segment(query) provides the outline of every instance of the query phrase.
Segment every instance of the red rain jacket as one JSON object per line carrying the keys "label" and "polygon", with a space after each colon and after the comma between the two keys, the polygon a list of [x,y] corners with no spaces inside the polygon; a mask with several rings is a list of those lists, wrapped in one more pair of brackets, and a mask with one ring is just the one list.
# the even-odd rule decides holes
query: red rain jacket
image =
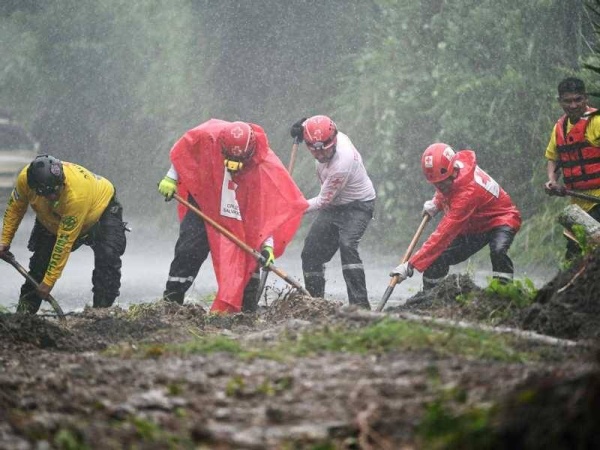
{"label": "red rain jacket", "polygon": [[[178,194],[185,198],[191,194],[202,211],[251,247],[259,251],[262,243],[271,235],[274,239],[274,253],[277,258],[282,254],[296,232],[308,203],[277,156],[269,147],[267,137],[263,129],[258,125],[250,124],[257,138],[257,147],[253,156],[241,172],[235,175],[227,188],[234,189],[242,220],[221,215],[221,194],[225,171],[224,160],[217,142],[218,133],[228,122],[212,119],[185,133],[173,147],[170,153],[171,162],[178,174]],[[256,259],[206,223],[207,232],[218,289],[211,311],[233,313],[241,311],[244,289],[257,266]],[[179,204],[180,220],[186,212],[187,208]]]}
{"label": "red rain jacket", "polygon": [[457,178],[453,182],[450,193],[446,194],[436,190],[433,200],[437,207],[444,210],[444,216],[435,230],[417,252],[409,260],[410,264],[420,272],[425,271],[441,254],[457,236],[483,233],[500,226],[509,226],[516,231],[520,228],[521,220],[520,213],[507,193],[485,172],[477,166],[475,152],[468,150],[464,150],[457,153],[456,157],[460,168]]}

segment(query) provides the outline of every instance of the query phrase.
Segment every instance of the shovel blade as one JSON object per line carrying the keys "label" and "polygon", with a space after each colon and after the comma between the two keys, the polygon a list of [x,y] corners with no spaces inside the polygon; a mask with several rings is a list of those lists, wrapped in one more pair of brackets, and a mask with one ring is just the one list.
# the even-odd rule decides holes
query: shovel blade
{"label": "shovel blade", "polygon": [[393,291],[395,286],[393,285],[389,285],[376,308],[376,311],[381,312],[386,304]]}

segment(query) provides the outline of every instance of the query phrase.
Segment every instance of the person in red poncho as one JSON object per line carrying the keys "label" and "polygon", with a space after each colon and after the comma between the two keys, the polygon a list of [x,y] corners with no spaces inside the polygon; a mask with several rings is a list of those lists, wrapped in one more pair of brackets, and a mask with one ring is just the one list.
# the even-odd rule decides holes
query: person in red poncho
{"label": "person in red poncho", "polygon": [[464,261],[488,244],[494,277],[505,283],[513,279],[514,270],[512,261],[507,253],[521,224],[520,213],[507,193],[485,172],[477,165],[475,153],[469,150],[463,150],[456,153],[451,147],[443,143],[436,143],[429,146],[422,155],[421,166],[426,179],[435,186],[436,192],[432,200],[425,201],[423,213],[434,217],[440,210],[444,210],[444,215],[435,230],[421,247],[408,261],[398,266],[391,272],[390,276],[397,275],[402,279],[412,276],[414,268],[423,273],[423,290],[431,289],[445,278],[449,271],[449,267]]}
{"label": "person in red poncho", "polygon": [[[175,144],[169,153],[172,165],[167,174],[159,184],[159,192],[169,200],[176,192],[251,247],[262,251],[267,266],[282,254],[294,235],[308,206],[307,202],[281,162],[269,146],[266,134],[260,126],[243,122],[234,122],[212,119],[186,132]],[[256,291],[259,283],[256,259],[202,220],[199,215],[179,204],[180,231],[163,296],[164,300],[183,304],[185,295],[210,251],[218,285],[218,291],[210,311],[224,313],[251,312],[257,310]]]}

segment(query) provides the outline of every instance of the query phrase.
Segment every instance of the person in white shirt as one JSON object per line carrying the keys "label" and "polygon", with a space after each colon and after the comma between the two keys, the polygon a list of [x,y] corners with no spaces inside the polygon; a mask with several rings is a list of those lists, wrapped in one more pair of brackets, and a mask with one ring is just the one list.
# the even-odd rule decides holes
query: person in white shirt
{"label": "person in white shirt", "polygon": [[309,206],[306,212],[318,212],[305,240],[301,256],[305,287],[313,297],[325,297],[325,266],[339,249],[341,258],[343,275],[346,283],[349,303],[370,310],[368,298],[363,264],[358,251],[358,245],[373,216],[376,192],[363,164],[361,156],[348,137],[337,130],[337,125],[328,117],[321,114],[306,119],[302,119],[292,125],[290,135],[299,142],[304,141],[309,151],[316,160],[316,169],[321,188],[318,195],[308,200]]}

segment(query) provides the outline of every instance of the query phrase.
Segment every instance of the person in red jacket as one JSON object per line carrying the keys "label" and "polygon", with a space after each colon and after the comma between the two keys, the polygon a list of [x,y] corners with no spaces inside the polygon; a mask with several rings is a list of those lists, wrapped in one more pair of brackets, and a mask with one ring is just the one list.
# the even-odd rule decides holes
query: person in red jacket
{"label": "person in red jacket", "polygon": [[[277,156],[269,147],[266,134],[260,126],[244,122],[234,122],[212,119],[186,132],[175,144],[170,151],[171,168],[159,184],[159,192],[169,200],[176,192],[252,248],[261,250],[266,267],[283,253],[299,226],[308,203]],[[259,281],[257,275],[257,260],[204,221],[200,217],[179,204],[180,231],[163,296],[164,300],[183,304],[186,291],[190,288],[202,265],[210,252],[219,289],[210,311],[223,313],[252,312],[256,310],[256,297]]]}
{"label": "person in red jacket", "polygon": [[429,146],[422,155],[421,166],[427,180],[437,188],[434,197],[424,203],[423,213],[433,217],[443,209],[444,215],[437,227],[423,245],[408,261],[396,267],[391,273],[403,279],[412,276],[414,268],[423,274],[423,289],[428,290],[440,283],[448,274],[450,266],[464,261],[488,244],[493,271],[493,277],[505,282],[512,280],[514,271],[513,263],[507,253],[521,224],[520,213],[507,193],[485,172],[477,165],[475,152],[469,150],[455,151],[445,143],[436,143]]}

